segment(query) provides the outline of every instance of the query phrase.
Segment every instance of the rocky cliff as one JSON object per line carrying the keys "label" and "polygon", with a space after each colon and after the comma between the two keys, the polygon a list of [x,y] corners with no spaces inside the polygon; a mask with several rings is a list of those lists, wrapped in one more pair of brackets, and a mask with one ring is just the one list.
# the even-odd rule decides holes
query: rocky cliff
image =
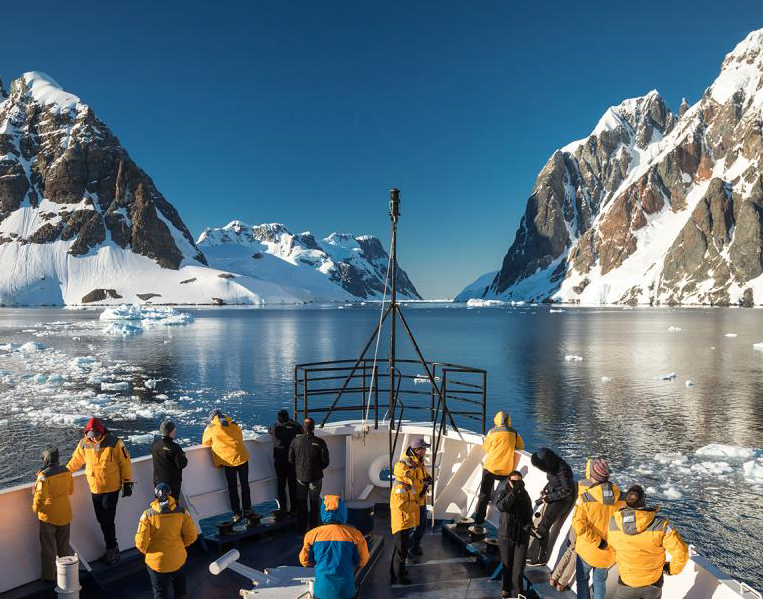
{"label": "rocky cliff", "polygon": [[277,285],[242,277],[234,277],[206,267],[206,261],[174,207],[160,193],[149,176],[137,166],[108,127],[78,97],[64,91],[50,76],[32,71],[13,81],[6,93],[0,83],[0,305],[110,303],[141,300],[147,297],[158,303],[225,303],[300,302]]}
{"label": "rocky cliff", "polygon": [[460,295],[503,299],[571,302],[589,304],[762,304],[763,296],[763,132],[763,30],[752,32],[724,60],[718,77],[693,107],[684,101],[674,114],[656,91],[609,108],[589,136],[555,151],[539,174],[517,232],[500,269],[490,284]]}

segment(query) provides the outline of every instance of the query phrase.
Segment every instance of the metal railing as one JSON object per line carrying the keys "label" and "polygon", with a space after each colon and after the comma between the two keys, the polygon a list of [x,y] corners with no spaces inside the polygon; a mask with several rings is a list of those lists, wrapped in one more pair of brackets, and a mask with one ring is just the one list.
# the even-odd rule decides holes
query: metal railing
{"label": "metal railing", "polygon": [[[352,419],[373,420],[374,428],[378,428],[379,422],[399,420],[403,409],[410,420],[421,414],[421,419],[435,424],[443,417],[453,429],[458,430],[458,423],[476,423],[475,428],[486,434],[486,370],[442,362],[426,362],[439,390],[435,388],[417,359],[396,359],[394,372],[395,388],[393,406],[394,415],[390,413],[390,373],[385,359],[362,358],[308,363],[296,365],[294,369],[294,412],[304,417],[321,415],[323,425],[336,413],[342,413]],[[440,392],[444,401],[438,401]]]}

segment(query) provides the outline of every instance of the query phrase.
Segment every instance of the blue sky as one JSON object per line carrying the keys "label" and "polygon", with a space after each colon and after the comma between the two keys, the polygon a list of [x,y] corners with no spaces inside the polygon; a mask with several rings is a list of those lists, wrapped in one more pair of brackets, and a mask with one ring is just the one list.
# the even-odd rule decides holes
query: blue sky
{"label": "blue sky", "polygon": [[717,75],[723,56],[752,29],[763,27],[763,3],[750,1],[590,2],[439,1],[329,2],[276,0],[272,2],[36,2],[33,11],[16,2],[2,7],[0,77],[6,84],[27,70],[45,71],[93,107],[181,214],[194,237],[206,226],[221,226],[235,218],[252,223],[283,222],[294,231],[310,230],[321,237],[335,231],[375,234],[388,246],[387,189],[401,188],[400,262],[425,297],[450,297],[483,272],[498,269],[514,235],[536,175],[554,149],[588,134],[607,107],[657,88],[674,111],[684,96],[693,104]]}

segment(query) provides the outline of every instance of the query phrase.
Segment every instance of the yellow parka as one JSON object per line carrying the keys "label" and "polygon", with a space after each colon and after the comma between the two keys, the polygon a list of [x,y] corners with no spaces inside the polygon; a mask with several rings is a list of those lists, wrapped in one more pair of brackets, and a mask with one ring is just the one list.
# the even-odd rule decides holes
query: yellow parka
{"label": "yellow parka", "polygon": [[213,462],[216,467],[231,466],[238,466],[248,461],[249,455],[244,443],[241,429],[229,416],[214,416],[205,429],[203,435],[202,444],[211,448]]}
{"label": "yellow parka", "polygon": [[131,482],[131,467],[130,456],[121,439],[108,431],[98,443],[86,437],[79,442],[67,466],[69,472],[76,472],[84,465],[87,479],[91,493],[97,494],[107,493],[120,490],[125,482]]}
{"label": "yellow parka", "polygon": [[508,413],[500,411],[494,417],[495,427],[488,432],[483,443],[483,448],[486,454],[484,468],[493,474],[502,475],[507,475],[515,469],[515,450],[524,448],[524,441],[517,431],[511,428],[511,420]]}
{"label": "yellow parka", "polygon": [[69,496],[73,493],[73,478],[68,469],[62,465],[56,463],[49,466],[38,473],[33,496],[32,509],[40,520],[49,524],[59,526],[69,524],[72,519],[72,513]]}
{"label": "yellow parka", "polygon": [[613,515],[625,505],[620,496],[620,491],[616,485],[608,481],[601,483],[594,483],[579,494],[578,501],[573,517],[573,525],[577,536],[576,549],[579,556],[589,565],[596,568],[609,568],[615,564],[615,552],[609,544],[603,549],[598,548],[602,540],[607,540],[609,523]]}
{"label": "yellow parka", "polygon": [[647,586],[656,583],[663,574],[663,567],[666,561],[665,550],[671,554],[670,575],[677,575],[682,571],[689,558],[687,545],[676,530],[670,525],[667,518],[658,514],[660,508],[652,509],[643,508],[637,509],[625,507],[615,513],[610,521],[608,535],[608,544],[615,550],[620,579],[627,585],[633,587]]}
{"label": "yellow parka", "polygon": [[145,562],[152,570],[162,573],[176,572],[185,563],[187,556],[186,548],[196,541],[197,535],[196,527],[188,511],[183,506],[178,506],[174,498],[169,497],[169,503],[162,509],[157,499],[153,501],[150,508],[144,511],[140,519],[138,529],[135,536],[136,548],[145,555]]}
{"label": "yellow parka", "polygon": [[582,494],[591,486],[596,483],[591,477],[591,465],[592,459],[586,459],[586,473],[585,471],[586,478],[577,481],[578,489],[578,497]]}
{"label": "yellow parka", "polygon": [[426,484],[424,481],[430,477],[425,464],[424,459],[421,459],[414,455],[409,458],[415,468],[415,476],[414,485],[420,506],[427,506],[427,494],[425,491]]}
{"label": "yellow parka", "polygon": [[419,501],[414,488],[414,481],[411,476],[412,470],[408,463],[401,461],[395,465],[394,470],[395,481],[391,490],[390,501],[391,523],[392,535],[400,531],[417,527],[419,523]]}

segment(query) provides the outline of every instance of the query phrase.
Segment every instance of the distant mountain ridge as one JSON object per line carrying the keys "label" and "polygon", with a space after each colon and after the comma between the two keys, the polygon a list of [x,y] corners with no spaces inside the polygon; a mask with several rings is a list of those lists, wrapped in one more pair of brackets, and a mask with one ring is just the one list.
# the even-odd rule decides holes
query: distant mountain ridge
{"label": "distant mountain ridge", "polygon": [[[236,220],[220,228],[206,228],[197,241],[213,267],[268,281],[276,281],[291,293],[301,295],[305,301],[336,301],[362,299],[381,299],[384,291],[389,257],[378,238],[366,235],[362,236],[334,233],[319,241],[309,232],[294,234],[282,224],[262,224],[253,226]],[[422,299],[405,272],[398,266],[398,293],[405,299]],[[386,291],[389,298],[391,277]]]}
{"label": "distant mountain ridge", "polygon": [[656,90],[608,109],[589,136],[555,151],[539,174],[515,237],[499,271],[487,285],[473,283],[458,296],[462,302],[470,297],[591,304],[669,304],[750,305],[763,303],[763,134],[763,29],[749,34],[724,60],[719,75],[695,106],[683,101],[677,113],[672,113]]}
{"label": "distant mountain ridge", "polygon": [[[305,301],[345,301],[349,299],[373,297],[379,291],[378,273],[388,257],[376,238],[333,235],[319,244],[304,237],[298,243],[314,246],[314,257],[323,269],[305,290],[291,272],[282,269],[283,281],[278,276],[264,277],[255,269],[241,269],[254,275],[211,267],[176,210],[157,189],[150,177],[136,165],[114,134],[80,98],[63,90],[53,78],[40,72],[28,72],[12,82],[7,93],[0,82],[0,305],[61,305],[134,303],[237,304],[301,303]],[[401,288],[408,297],[419,297],[406,275],[401,273]],[[210,233],[205,232],[210,251],[218,259]],[[262,231],[263,241],[276,233]]]}

